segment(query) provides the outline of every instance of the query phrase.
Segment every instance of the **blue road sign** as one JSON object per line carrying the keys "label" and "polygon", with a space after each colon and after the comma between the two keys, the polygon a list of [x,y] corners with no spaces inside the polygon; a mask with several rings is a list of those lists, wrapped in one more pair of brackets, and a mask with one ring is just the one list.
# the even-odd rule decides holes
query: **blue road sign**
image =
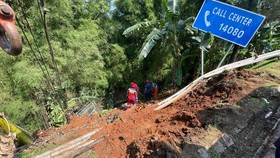
{"label": "blue road sign", "polygon": [[248,11],[231,5],[214,0],[205,0],[194,22],[193,27],[201,30],[205,32],[209,32],[216,36],[241,46],[246,47],[260,26],[264,20],[265,16]]}

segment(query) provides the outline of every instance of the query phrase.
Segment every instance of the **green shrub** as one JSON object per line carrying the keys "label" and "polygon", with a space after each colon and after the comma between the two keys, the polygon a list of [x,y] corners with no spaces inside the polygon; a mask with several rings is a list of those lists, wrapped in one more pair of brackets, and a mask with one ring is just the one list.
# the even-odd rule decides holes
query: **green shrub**
{"label": "green shrub", "polygon": [[4,112],[6,116],[7,117],[15,124],[23,128],[28,131],[33,133],[35,131],[41,128],[42,128],[43,124],[41,112],[42,112],[42,109],[37,106],[34,102],[28,101],[23,101],[19,99],[16,99],[9,102],[0,105],[0,112]]}

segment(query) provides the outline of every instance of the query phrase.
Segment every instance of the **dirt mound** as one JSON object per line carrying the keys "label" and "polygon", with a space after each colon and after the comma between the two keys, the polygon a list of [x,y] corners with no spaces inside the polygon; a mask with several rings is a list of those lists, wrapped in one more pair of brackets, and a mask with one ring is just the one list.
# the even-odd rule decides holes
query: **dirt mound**
{"label": "dirt mound", "polygon": [[[275,110],[279,106],[280,96],[279,91],[263,85],[268,84],[280,84],[279,78],[263,73],[256,73],[249,71],[229,71],[211,78],[200,84],[191,92],[173,104],[161,110],[155,111],[157,104],[142,104],[131,108],[126,111],[115,109],[101,116],[97,114],[90,116],[78,117],[76,116],[72,117],[70,123],[63,127],[39,132],[39,138],[36,146],[47,146],[51,144],[57,146],[99,128],[101,129],[95,134],[91,136],[90,140],[102,138],[100,142],[94,145],[89,146],[88,150],[83,150],[77,157],[98,157],[102,158],[109,157],[215,157],[219,156],[224,157],[250,157],[254,156],[266,137],[271,134],[270,130],[276,121],[264,119],[264,115],[270,110]],[[119,116],[114,120],[111,119],[115,116]]]}

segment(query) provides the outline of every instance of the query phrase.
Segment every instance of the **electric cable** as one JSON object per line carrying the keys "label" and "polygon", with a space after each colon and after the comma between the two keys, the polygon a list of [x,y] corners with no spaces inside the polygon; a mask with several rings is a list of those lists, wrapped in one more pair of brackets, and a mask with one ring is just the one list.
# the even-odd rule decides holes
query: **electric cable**
{"label": "electric cable", "polygon": [[47,65],[43,57],[38,45],[36,40],[35,39],[33,32],[30,26],[27,18],[25,16],[24,18],[27,23],[27,26],[31,34],[33,40],[35,44],[35,46],[37,50],[39,55],[44,67],[47,74],[49,78],[51,78],[50,75],[50,74],[46,65]]}
{"label": "electric cable", "polygon": [[[47,42],[49,47],[49,51],[51,56],[52,62],[54,65],[56,71],[59,84],[61,87],[61,79],[57,64],[54,57],[54,51],[51,45],[49,35],[47,30],[46,19],[46,14],[45,10],[43,16],[40,8],[40,10],[39,11],[43,22],[44,30]],[[41,7],[40,4],[39,0],[37,0],[38,8],[43,7],[44,7],[44,0],[41,0]]]}
{"label": "electric cable", "polygon": [[43,21],[44,30],[46,38],[49,48],[49,50],[51,57],[53,63],[55,68],[56,74],[58,81],[58,85],[60,89],[60,90],[59,92],[63,99],[63,103],[64,107],[67,107],[66,101],[66,97],[64,92],[63,94],[62,90],[61,92],[62,88],[62,84],[60,72],[59,72],[57,64],[54,57],[54,51],[51,45],[49,36],[47,28],[46,19],[46,15],[47,9],[45,8],[45,4],[44,0],[41,0],[41,7],[42,7],[44,12],[43,13],[43,17],[42,14],[40,7],[40,3],[39,0],[37,0],[37,2],[40,14],[43,19],[42,21]]}
{"label": "electric cable", "polygon": [[30,48],[32,53],[36,60],[40,68],[43,73],[43,75],[48,82],[48,83],[51,88],[51,89],[55,89],[54,88],[51,81],[50,82],[40,62],[39,61],[39,60],[29,40],[20,22],[16,16],[16,20],[20,28],[21,29],[24,36]]}
{"label": "electric cable", "polygon": [[[47,81],[49,86],[50,86],[51,89],[55,89],[54,88],[52,85],[51,77],[50,76],[46,66],[42,57],[40,53],[40,51],[38,47],[37,42],[36,42],[31,29],[27,20],[28,26],[29,28],[34,41],[36,45],[38,51],[43,62],[43,64],[46,70],[44,70],[40,62],[40,61],[37,56],[34,49],[33,48],[25,33],[25,32],[19,20],[16,15],[16,20],[19,25],[20,29],[21,29],[28,44],[34,57],[38,64],[42,72],[44,77]],[[12,1],[11,0],[7,0],[6,2],[6,4],[7,2],[10,7],[12,5]],[[22,9],[22,7],[20,7],[21,11],[22,12],[25,19],[28,20],[26,19],[26,15],[25,13]],[[44,72],[47,71],[47,74]]]}
{"label": "electric cable", "polygon": [[46,65],[47,65],[43,57],[38,45],[36,40],[35,39],[34,35],[29,22],[27,18],[27,15],[26,14],[22,9],[21,7],[21,11],[23,14],[23,16],[27,24],[27,28],[28,28],[30,32],[34,42],[39,55],[42,62],[42,64],[44,67],[46,72],[49,79],[51,80],[50,74]]}

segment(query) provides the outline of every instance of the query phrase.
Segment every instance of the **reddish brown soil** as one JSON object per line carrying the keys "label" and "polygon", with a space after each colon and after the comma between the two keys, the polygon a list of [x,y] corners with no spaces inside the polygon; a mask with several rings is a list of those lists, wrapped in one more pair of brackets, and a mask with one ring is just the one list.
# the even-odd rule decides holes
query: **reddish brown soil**
{"label": "reddish brown soil", "polygon": [[[70,123],[60,128],[55,128],[39,132],[40,138],[37,142],[44,142],[44,147],[47,144],[53,144],[57,145],[62,144],[96,129],[101,127],[100,131],[93,135],[90,139],[105,138],[100,142],[91,147],[90,151],[95,152],[94,156],[102,158],[123,157],[168,157],[173,154],[179,155],[183,148],[183,143],[191,141],[192,137],[200,134],[210,124],[214,122],[210,117],[214,115],[215,111],[225,107],[233,106],[244,97],[260,87],[265,83],[272,82],[280,83],[278,78],[267,76],[260,77],[261,73],[255,73],[248,71],[234,71],[230,72],[225,72],[202,83],[196,86],[196,88],[187,95],[169,106],[161,110],[155,111],[157,104],[141,104],[131,108],[126,111],[115,109],[101,116],[97,114],[90,116],[85,116],[81,117],[75,116],[72,117]],[[113,117],[117,113],[121,118],[112,123],[106,121],[109,116]],[[232,115],[232,120],[238,120],[238,116]],[[169,147],[173,153],[166,152]],[[85,153],[79,157],[87,157]]]}

